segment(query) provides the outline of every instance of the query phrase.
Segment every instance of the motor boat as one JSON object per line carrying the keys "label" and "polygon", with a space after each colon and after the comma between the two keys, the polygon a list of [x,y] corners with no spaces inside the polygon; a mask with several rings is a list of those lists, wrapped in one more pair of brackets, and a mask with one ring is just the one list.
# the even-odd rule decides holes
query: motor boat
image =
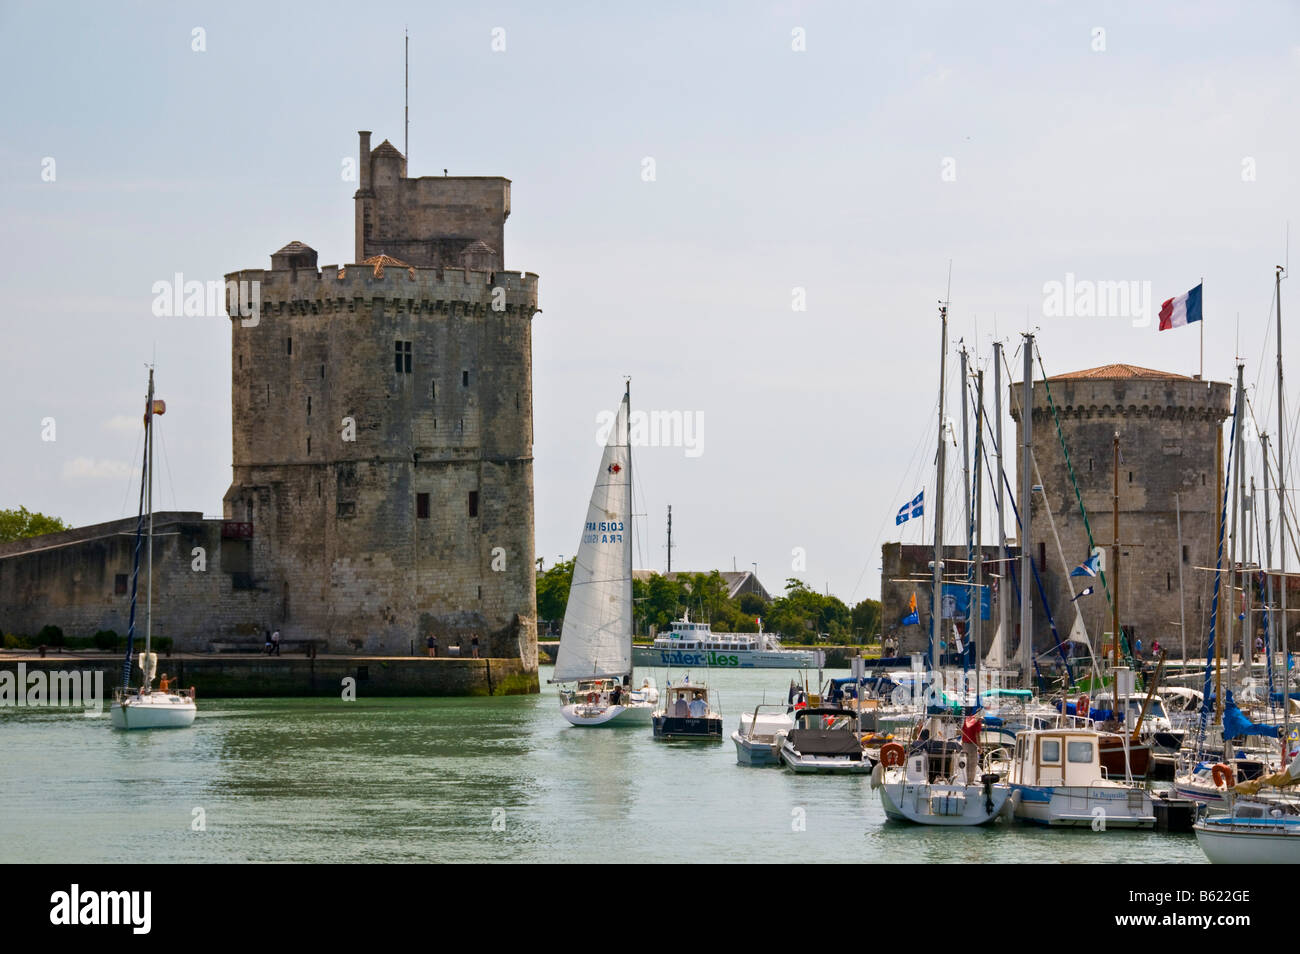
{"label": "motor boat", "polygon": [[858,727],[858,713],[848,709],[827,707],[810,707],[794,710],[795,726],[787,732],[780,748],[780,757],[785,766],[798,773],[843,774],[865,774],[871,772],[871,761],[865,757],[863,744]]}
{"label": "motor boat", "polygon": [[1087,728],[1057,728],[1023,731],[1017,737],[1009,778],[1016,819],[1054,827],[1083,827],[1099,831],[1122,828],[1152,829],[1156,823],[1151,795],[1141,787],[1109,779],[1100,762],[1100,732]]}
{"label": "motor boat", "polygon": [[668,739],[687,739],[722,740],[722,717],[711,702],[710,693],[706,685],[690,682],[688,676],[682,683],[675,685],[670,682],[661,696],[659,705],[652,714],[653,734],[655,738]]}
{"label": "motor boat", "polygon": [[736,748],[738,764],[752,766],[772,766],[781,764],[780,747],[786,735],[795,725],[793,717],[787,713],[784,705],[758,705],[753,712],[741,715],[738,728],[732,733],[731,738]]}

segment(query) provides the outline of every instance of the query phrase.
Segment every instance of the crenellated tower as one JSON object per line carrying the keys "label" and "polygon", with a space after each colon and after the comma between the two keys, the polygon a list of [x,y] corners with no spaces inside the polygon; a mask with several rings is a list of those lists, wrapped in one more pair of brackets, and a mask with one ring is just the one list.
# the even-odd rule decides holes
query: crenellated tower
{"label": "crenellated tower", "polygon": [[258,283],[260,306],[254,317],[232,309],[233,481],[223,500],[226,519],[253,524],[245,582],[274,594],[286,638],[325,637],[333,650],[405,654],[432,633],[443,648],[478,634],[483,657],[520,657],[536,673],[532,435],[531,320],[537,309],[537,275],[503,270],[504,222],[509,213],[510,181],[499,177],[406,177],[406,159],[386,141],[371,151],[368,132],[361,132],[361,162],[356,204],[355,263],[317,266],[317,252],[297,241],[272,254],[271,267],[230,273],[226,281]]}

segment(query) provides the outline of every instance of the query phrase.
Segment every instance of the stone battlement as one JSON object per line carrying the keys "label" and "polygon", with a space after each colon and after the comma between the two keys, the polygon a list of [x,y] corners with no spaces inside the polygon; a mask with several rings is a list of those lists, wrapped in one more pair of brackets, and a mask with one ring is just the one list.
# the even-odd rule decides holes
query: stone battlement
{"label": "stone battlement", "polygon": [[[531,272],[478,270],[453,267],[427,267],[385,266],[381,276],[376,276],[374,265],[355,264],[344,266],[328,265],[317,269],[246,269],[225,275],[227,283],[258,281],[262,315],[306,313],[350,313],[371,308],[375,302],[391,303],[400,311],[429,314],[484,314],[493,309],[494,297],[499,296],[504,313],[531,318],[537,310],[537,275]],[[234,310],[228,293],[227,312]]]}
{"label": "stone battlement", "polygon": [[[1221,422],[1230,409],[1231,389],[1227,383],[1171,378],[1166,380],[1082,379],[1049,380],[1053,402],[1062,419],[1082,420],[1099,419],[1135,419]],[[1034,423],[1050,416],[1046,390],[1040,380],[1034,384]],[[1018,421],[1023,385],[1013,382],[1011,416]]]}

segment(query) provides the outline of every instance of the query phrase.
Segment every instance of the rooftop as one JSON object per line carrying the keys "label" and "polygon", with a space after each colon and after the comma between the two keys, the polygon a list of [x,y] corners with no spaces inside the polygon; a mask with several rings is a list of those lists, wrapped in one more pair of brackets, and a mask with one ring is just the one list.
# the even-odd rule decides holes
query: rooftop
{"label": "rooftop", "polygon": [[1052,381],[1087,380],[1127,380],[1136,379],[1159,380],[1195,380],[1189,376],[1139,367],[1133,365],[1116,363],[1053,376],[1048,379]]}

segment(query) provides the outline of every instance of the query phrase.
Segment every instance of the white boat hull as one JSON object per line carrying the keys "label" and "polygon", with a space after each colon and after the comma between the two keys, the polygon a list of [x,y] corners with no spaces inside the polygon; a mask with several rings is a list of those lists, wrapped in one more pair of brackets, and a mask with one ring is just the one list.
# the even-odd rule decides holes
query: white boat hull
{"label": "white boat hull", "polygon": [[1239,819],[1229,816],[1200,822],[1194,827],[1198,843],[1210,862],[1216,864],[1300,864],[1300,819]]}
{"label": "white boat hull", "polygon": [[791,751],[789,745],[784,745],[780,751],[780,757],[783,764],[792,771],[799,774],[870,774],[872,767],[871,762],[865,757],[856,760],[845,757],[806,755],[797,754]]}
{"label": "white boat hull", "polygon": [[1030,786],[1013,784],[1014,814],[1018,820],[1055,827],[1076,827],[1102,831],[1112,829],[1149,829],[1155,826],[1154,810],[1149,793],[1120,786]]}
{"label": "white boat hull", "polygon": [[193,725],[197,711],[194,701],[170,694],[156,692],[147,695],[127,697],[126,701],[113,703],[110,709],[111,728],[124,730],[183,728]]}
{"label": "white boat hull", "polygon": [[642,726],[650,724],[654,708],[650,703],[635,703],[628,705],[594,705],[583,703],[577,703],[561,706],[561,714],[571,725],[582,727],[613,727],[633,725]]}
{"label": "white boat hull", "polygon": [[782,764],[777,743],[745,739],[739,731],[734,731],[731,736],[737,752],[737,760],[739,764],[757,767],[775,766]]}
{"label": "white boat hull", "polygon": [[1006,784],[994,784],[986,791],[982,784],[962,785],[895,780],[883,782],[880,786],[882,805],[887,817],[896,821],[903,821],[932,826],[976,826],[991,822],[1008,809],[1011,791]]}

